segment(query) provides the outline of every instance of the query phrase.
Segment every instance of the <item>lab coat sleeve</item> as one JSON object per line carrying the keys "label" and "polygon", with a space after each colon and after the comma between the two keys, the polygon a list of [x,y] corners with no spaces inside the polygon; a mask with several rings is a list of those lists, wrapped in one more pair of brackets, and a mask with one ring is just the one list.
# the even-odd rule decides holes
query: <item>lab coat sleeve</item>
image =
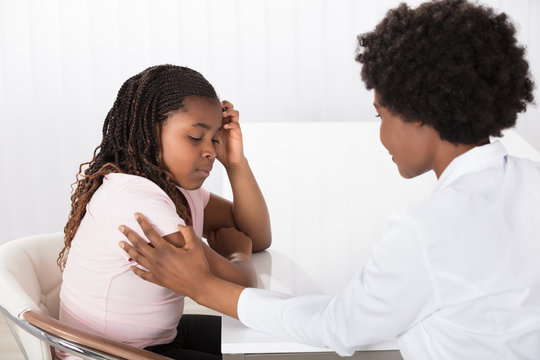
{"label": "lab coat sleeve", "polygon": [[260,289],[245,289],[241,294],[238,305],[238,317],[245,325],[278,337],[314,346],[327,347],[342,355],[350,355],[361,346],[394,339],[421,320],[436,310],[438,301],[430,265],[426,259],[420,235],[413,222],[402,216],[396,215],[388,223],[381,239],[374,247],[372,257],[343,290],[336,295],[312,295],[295,297],[281,293]]}

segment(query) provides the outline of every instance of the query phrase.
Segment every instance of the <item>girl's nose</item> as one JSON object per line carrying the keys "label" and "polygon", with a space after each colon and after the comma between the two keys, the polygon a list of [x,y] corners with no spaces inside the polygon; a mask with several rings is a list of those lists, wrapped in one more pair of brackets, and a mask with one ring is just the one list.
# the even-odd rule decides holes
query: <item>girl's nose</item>
{"label": "girl's nose", "polygon": [[207,143],[203,151],[202,156],[210,160],[214,160],[216,156],[216,153],[213,142],[208,145]]}

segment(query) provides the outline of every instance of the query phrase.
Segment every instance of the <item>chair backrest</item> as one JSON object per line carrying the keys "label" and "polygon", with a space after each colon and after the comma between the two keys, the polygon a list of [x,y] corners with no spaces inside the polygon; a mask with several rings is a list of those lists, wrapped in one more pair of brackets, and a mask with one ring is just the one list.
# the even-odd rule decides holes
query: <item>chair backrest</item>
{"label": "chair backrest", "polygon": [[[63,233],[54,233],[23,238],[5,243],[0,248],[0,305],[15,318],[19,318],[25,310],[39,311],[57,318],[59,309],[59,292],[62,279],[60,270],[56,265],[56,259],[63,245]],[[48,360],[52,358],[49,346],[18,326],[14,326],[13,322],[6,317],[6,321],[26,358],[31,359],[44,359]]]}
{"label": "chair backrest", "polygon": [[81,330],[58,321],[59,303],[59,293],[62,280],[62,275],[56,264],[56,260],[63,245],[63,232],[29,237],[11,241],[0,246],[0,310],[26,359],[38,359],[53,360],[51,345],[86,359],[167,359],[167,358],[147,351],[122,344],[104,337]]}

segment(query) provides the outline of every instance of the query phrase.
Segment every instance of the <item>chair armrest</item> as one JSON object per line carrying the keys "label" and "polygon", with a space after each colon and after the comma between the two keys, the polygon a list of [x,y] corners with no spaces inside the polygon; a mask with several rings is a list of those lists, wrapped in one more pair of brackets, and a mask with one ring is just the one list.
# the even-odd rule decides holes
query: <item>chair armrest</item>
{"label": "chair armrest", "polygon": [[133,360],[147,360],[145,359],[159,360],[170,359],[154,353],[112,340],[108,338],[85,331],[59,321],[46,314],[32,310],[28,310],[22,314],[23,318],[29,323],[39,329],[46,332],[55,337],[69,341],[119,358]]}

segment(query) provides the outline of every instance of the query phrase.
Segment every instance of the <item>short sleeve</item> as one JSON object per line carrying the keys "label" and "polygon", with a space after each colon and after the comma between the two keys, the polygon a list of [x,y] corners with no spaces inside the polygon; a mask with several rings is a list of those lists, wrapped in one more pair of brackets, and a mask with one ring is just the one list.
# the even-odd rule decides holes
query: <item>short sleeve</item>
{"label": "short sleeve", "polygon": [[203,188],[199,188],[194,190],[188,190],[178,187],[180,191],[184,194],[189,205],[191,211],[192,221],[192,225],[195,232],[199,237],[203,237],[204,217],[204,211],[209,201],[210,193]]}
{"label": "short sleeve", "polygon": [[204,188],[200,188],[201,194],[202,204],[203,202],[203,207],[204,209],[207,205],[209,201],[210,197],[210,192],[209,192],[205,189]]}
{"label": "short sleeve", "polygon": [[132,229],[138,231],[141,236],[145,236],[134,218],[134,214],[138,212],[144,215],[161,236],[164,236],[178,231],[178,224],[185,225],[184,220],[179,217],[174,204],[166,194],[160,194],[147,189],[138,190],[126,192],[117,198],[114,207],[116,213],[110,218],[123,218],[127,221],[132,220],[137,226]]}
{"label": "short sleeve", "polygon": [[[125,225],[132,229],[144,239],[148,241],[134,216],[136,212],[143,214],[162,237],[178,231],[178,225],[185,225],[184,220],[180,218],[176,211],[175,205],[166,193],[154,183],[147,179],[141,177],[129,176],[128,181],[118,184],[119,181],[111,185],[105,193],[100,194],[101,198],[93,199],[89,207],[89,212],[107,227],[121,235],[120,240],[126,240],[117,229],[121,225]],[[116,250],[120,249],[122,256],[127,259],[128,255],[117,246],[117,241],[112,245]]]}

